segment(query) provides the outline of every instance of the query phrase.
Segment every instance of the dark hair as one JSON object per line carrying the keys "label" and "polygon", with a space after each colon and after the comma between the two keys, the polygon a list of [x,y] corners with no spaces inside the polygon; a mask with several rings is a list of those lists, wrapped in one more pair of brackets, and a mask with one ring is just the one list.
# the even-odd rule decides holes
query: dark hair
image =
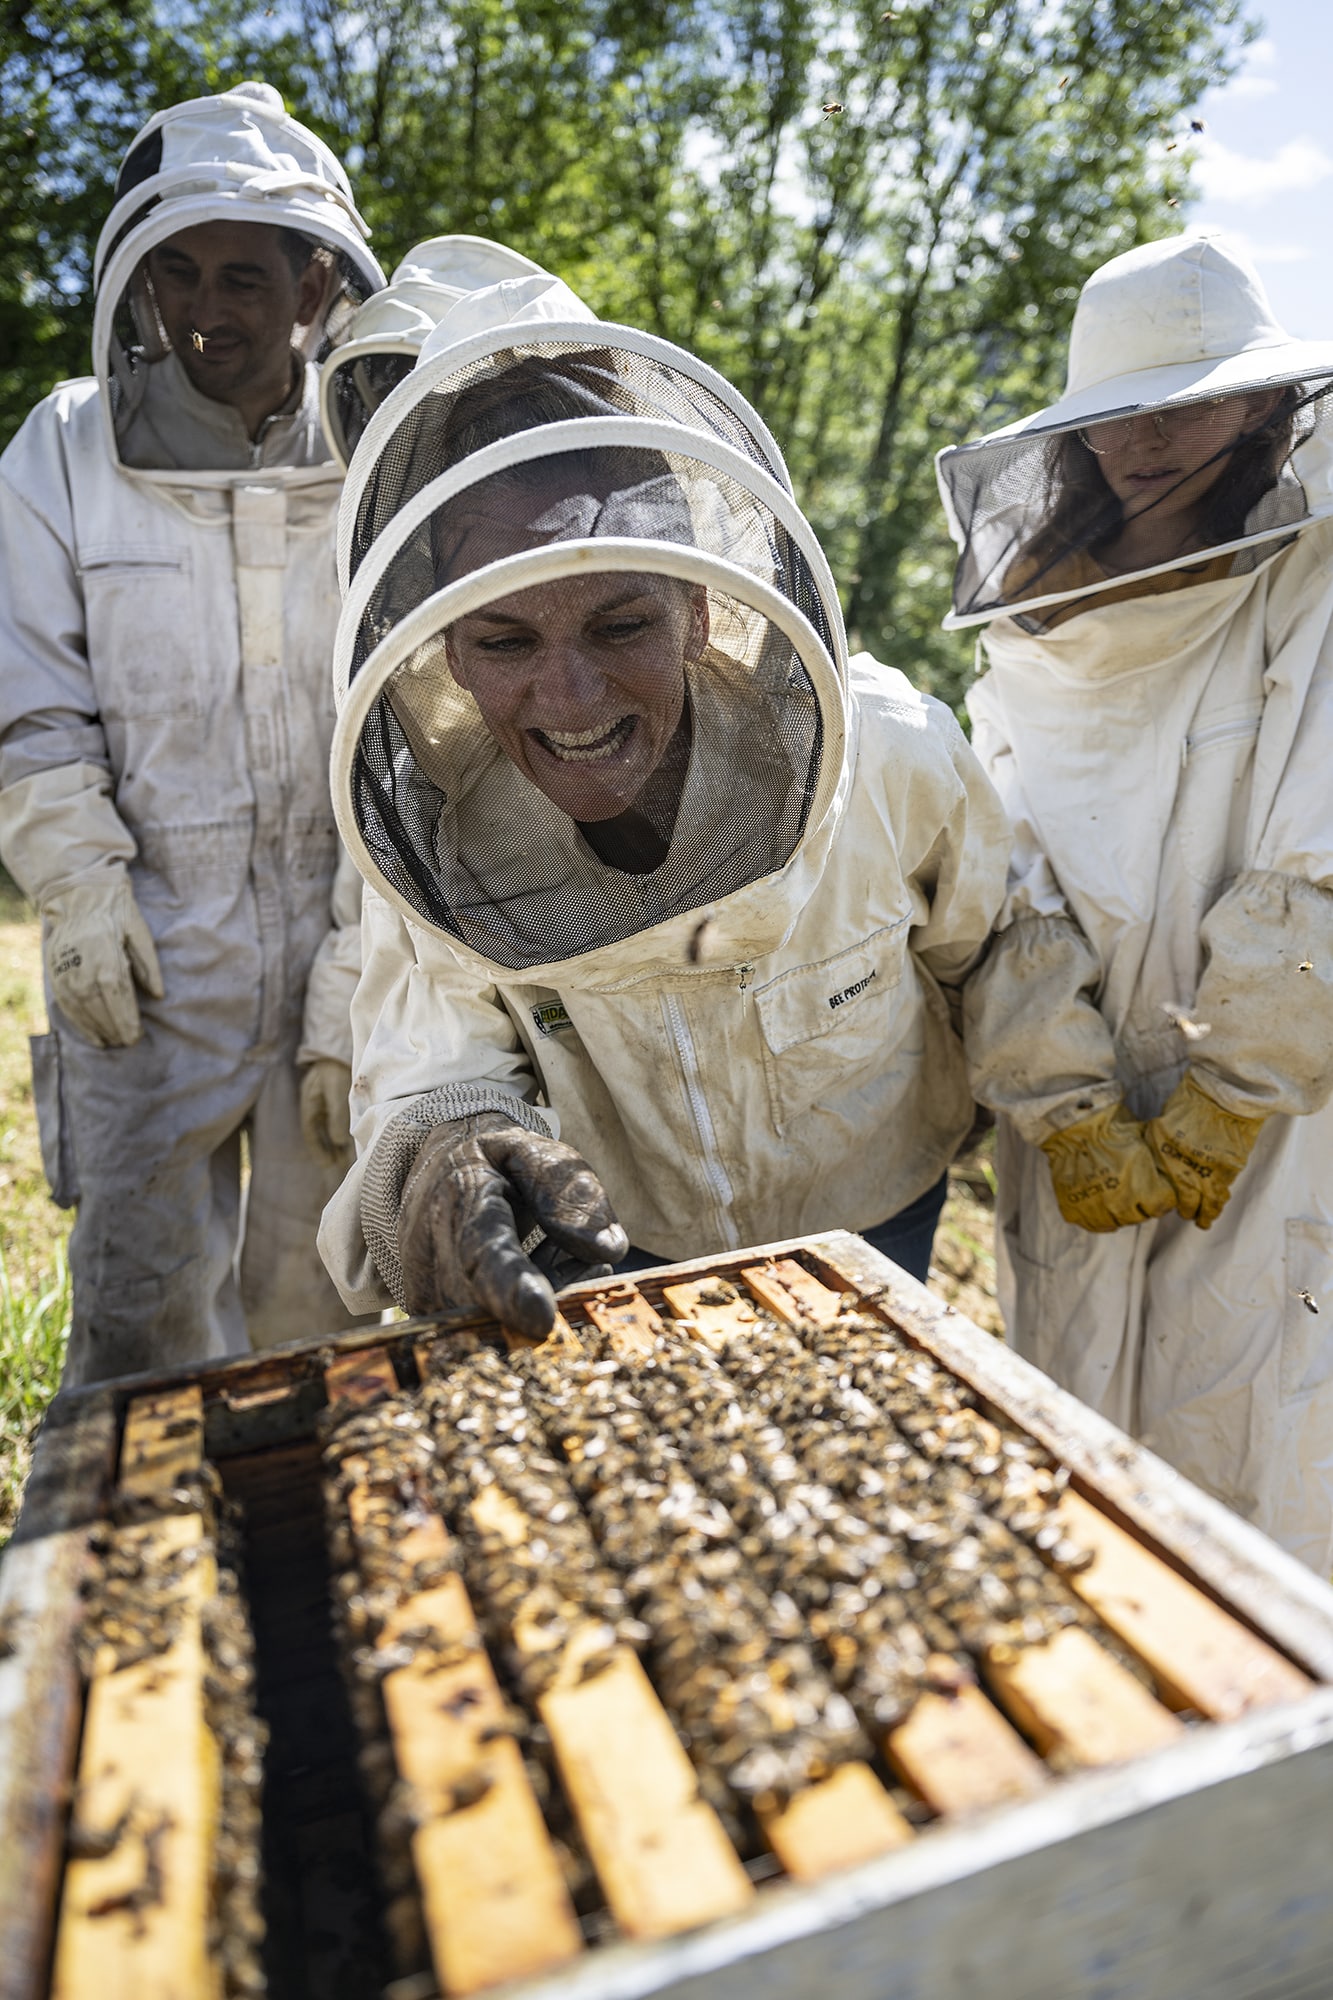
{"label": "dark hair", "polygon": [[278,227],[277,233],[280,249],[288,261],[293,277],[299,280],[312,260],[331,261],[331,253],[313,239],[286,225]]}
{"label": "dark hair", "polygon": [[[1096,455],[1076,429],[1051,438],[1044,450],[1043,526],[1027,541],[1009,572],[1015,586],[1007,593],[1012,596],[1040,594],[1033,588],[1060,563],[1085,550],[1095,554],[1115,536],[1124,520],[1124,505],[1109,488]],[[1250,514],[1277,482],[1295,442],[1295,415],[1302,401],[1301,385],[1287,385],[1269,418],[1216,455],[1217,474],[1198,504],[1196,535],[1202,550],[1242,538]]]}
{"label": "dark hair", "polygon": [[529,355],[467,384],[453,401],[441,427],[442,458],[438,469],[443,470],[502,438],[563,420],[624,414],[632,407],[620,386],[611,356],[604,349],[551,357]]}

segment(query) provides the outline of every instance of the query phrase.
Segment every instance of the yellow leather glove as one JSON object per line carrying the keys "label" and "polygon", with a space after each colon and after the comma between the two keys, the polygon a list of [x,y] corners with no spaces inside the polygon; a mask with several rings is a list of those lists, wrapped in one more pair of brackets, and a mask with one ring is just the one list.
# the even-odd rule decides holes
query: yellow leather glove
{"label": "yellow leather glove", "polygon": [[346,1170],[355,1156],[351,1138],[349,1098],[352,1076],[350,1066],[336,1059],[320,1057],[311,1062],[305,1070],[300,1089],[299,1112],[303,1136],[310,1155],[321,1166]]}
{"label": "yellow leather glove", "polygon": [[1209,1095],[1192,1070],[1188,1069],[1160,1115],[1145,1126],[1145,1137],[1163,1174],[1172,1183],[1179,1213],[1206,1231],[1228,1201],[1234,1180],[1247,1161],[1265,1118],[1247,1117],[1226,1110]]}
{"label": "yellow leather glove", "polygon": [[1065,1221],[1091,1232],[1106,1233],[1165,1214],[1176,1205],[1173,1185],[1160,1170],[1137,1122],[1120,1101],[1080,1120],[1041,1142],[1051,1167],[1055,1195]]}

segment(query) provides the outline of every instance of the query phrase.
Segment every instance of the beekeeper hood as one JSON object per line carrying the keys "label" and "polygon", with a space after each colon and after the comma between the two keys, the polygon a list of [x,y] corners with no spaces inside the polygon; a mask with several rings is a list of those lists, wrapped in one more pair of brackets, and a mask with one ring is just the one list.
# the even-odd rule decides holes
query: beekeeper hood
{"label": "beekeeper hood", "polygon": [[117,426],[142,396],[149,373],[172,349],[145,262],[147,253],[181,230],[220,220],[258,223],[292,233],[313,245],[327,272],[323,300],[309,326],[293,328],[293,348],[307,359],[316,359],[353,309],[384,283],[342,167],[328,146],[286,112],[280,93],[262,82],[246,82],[217,95],[188,100],[154,114],[129,150],[117,177],[115,204],[100,234],[95,256],[94,369],[102,388],[110,449],[117,455]]}
{"label": "beekeeper hood", "polygon": [[415,246],[393,272],[388,284],[356,311],[321,370],[321,420],[324,433],[344,468],[375,411],[411,370],[427,337],[451,307],[468,294],[515,277],[543,275],[538,264],[503,245],[467,234],[432,237]]}
{"label": "beekeeper hood", "polygon": [[950,528],[959,549],[950,627],[1012,614],[1030,629],[1042,629],[1054,607],[1186,567],[1210,577],[1250,569],[1313,520],[1333,510],[1333,343],[1295,341],[1276,323],[1256,270],[1237,247],[1215,232],[1140,245],[1105,264],[1084,286],[1073,321],[1066,392],[1055,405],[976,442],[940,453],[936,466]]}
{"label": "beekeeper hood", "polygon": [[682,965],[706,912],[714,917],[722,951],[766,935],[771,949],[795,919],[783,873],[828,840],[844,780],[846,648],[835,591],[818,543],[792,501],[780,454],[755,414],[726,382],[679,349],[626,328],[600,323],[554,278],[513,279],[460,300],[426,341],[416,368],[373,418],[352,462],[339,526],[349,586],[338,633],[339,710],[332,789],[345,841],[364,874],[412,922],[440,933],[490,977],[522,970],[534,980],[616,976],[632,938],[635,969],[664,961]]}

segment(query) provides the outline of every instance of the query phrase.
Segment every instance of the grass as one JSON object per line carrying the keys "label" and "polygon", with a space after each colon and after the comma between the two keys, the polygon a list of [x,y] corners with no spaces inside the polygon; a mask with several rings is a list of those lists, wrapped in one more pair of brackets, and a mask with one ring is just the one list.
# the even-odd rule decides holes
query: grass
{"label": "grass", "polygon": [[12,1284],[6,1263],[0,1257],[0,1546],[12,1531],[29,1466],[34,1432],[59,1380],[70,1320],[70,1280],[62,1242],[56,1243],[55,1265],[44,1290]]}
{"label": "grass", "polygon": [[933,1289],[987,1331],[1002,1337],[1005,1328],[996,1300],[994,1243],[995,1203],[994,1134],[992,1130],[955,1162],[950,1173],[949,1193],[934,1247],[930,1282]]}
{"label": "grass", "polygon": [[0,871],[0,1545],[11,1533],[30,1459],[32,1434],[58,1383],[69,1322],[70,1288],[64,1250],[71,1217],[51,1201],[41,1164],[31,1086],[27,1036],[45,1029],[39,929],[32,909]]}
{"label": "grass", "polygon": [[[34,912],[0,870],[0,1547],[12,1530],[30,1460],[33,1433],[58,1384],[69,1323],[70,1289],[64,1250],[71,1217],[51,1202],[41,1164],[31,1086],[27,1037],[45,1029],[39,929]],[[932,1265],[932,1287],[990,1332],[1003,1332],[995,1301],[993,1136],[989,1135],[956,1164]]]}

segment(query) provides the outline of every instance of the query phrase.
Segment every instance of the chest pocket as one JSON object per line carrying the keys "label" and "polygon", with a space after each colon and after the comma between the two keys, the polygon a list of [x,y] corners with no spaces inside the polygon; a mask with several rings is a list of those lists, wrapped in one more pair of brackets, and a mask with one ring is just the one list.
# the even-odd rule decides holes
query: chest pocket
{"label": "chest pocket", "polygon": [[1203,727],[1187,739],[1176,813],[1176,825],[1182,860],[1191,879],[1205,889],[1216,890],[1230,882],[1245,866],[1244,844],[1249,811],[1255,745],[1262,718],[1262,704],[1256,703],[1248,711]]}
{"label": "chest pocket", "polygon": [[155,718],[197,716],[200,712],[198,616],[188,553],[178,548],[108,547],[84,551],[80,571],[83,589],[89,662],[103,715],[125,722]]}
{"label": "chest pocket", "polygon": [[905,917],[847,950],[812,965],[796,968],[755,989],[754,1001],[763,1037],[765,1067],[774,1121],[779,1131],[809,1111],[831,1104],[887,1068],[895,1038],[896,997],[907,953],[908,921]]}

